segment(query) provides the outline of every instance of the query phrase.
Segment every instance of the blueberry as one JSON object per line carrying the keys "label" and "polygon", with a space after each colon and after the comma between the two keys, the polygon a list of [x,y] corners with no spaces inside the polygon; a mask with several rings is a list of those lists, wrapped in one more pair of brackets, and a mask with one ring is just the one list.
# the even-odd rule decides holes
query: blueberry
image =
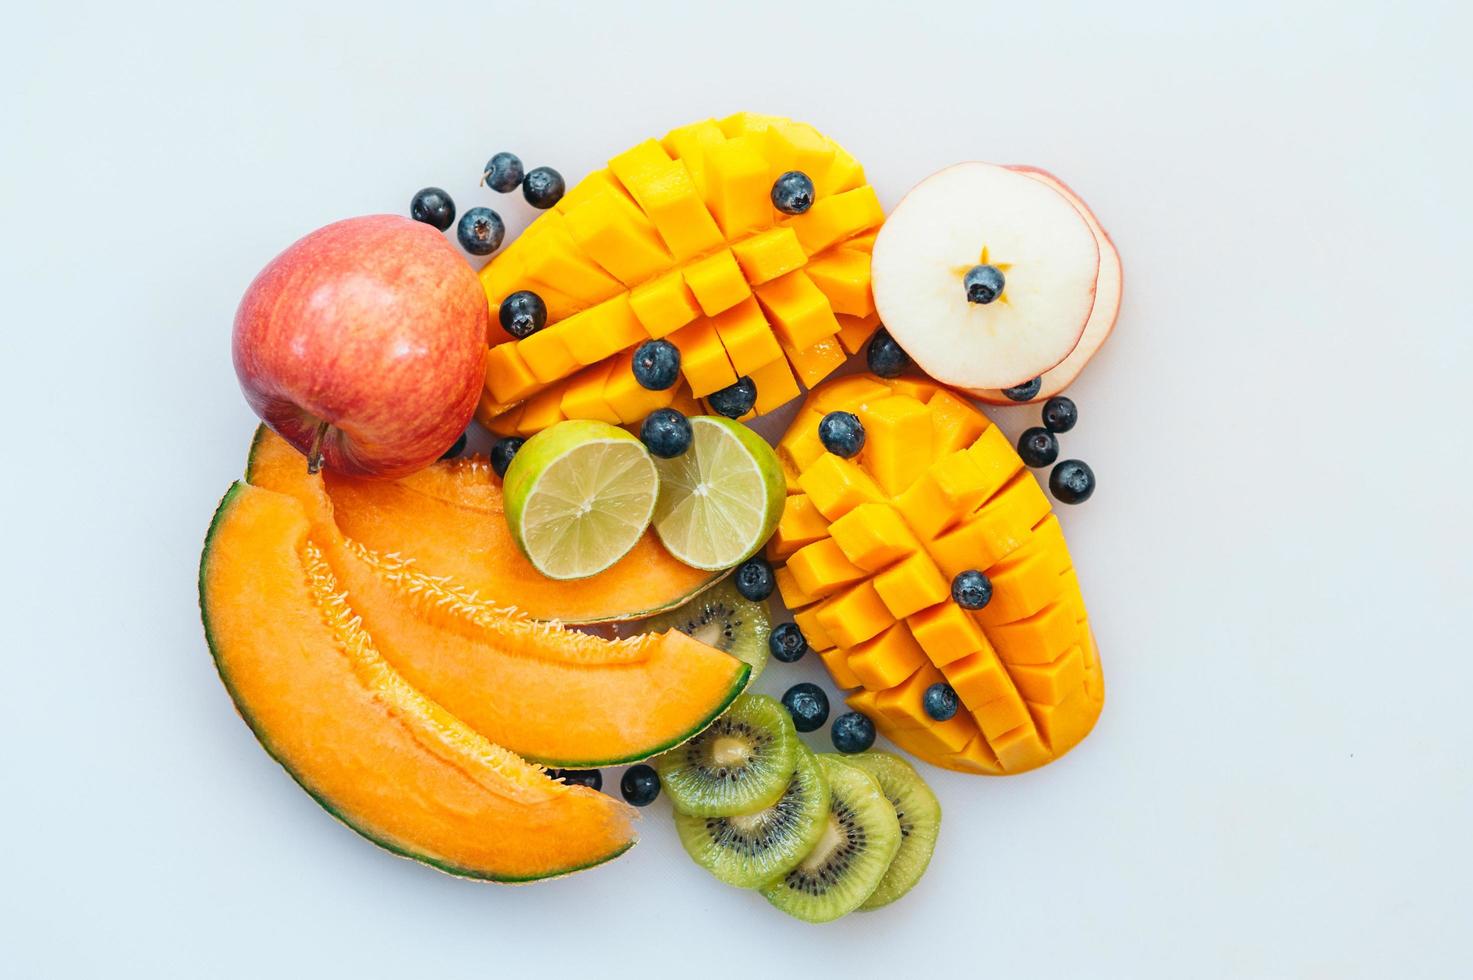
{"label": "blueberry", "polygon": [[639,807],[647,806],[657,798],[661,790],[661,783],[657,771],[647,764],[638,764],[627,769],[621,780],[620,787],[623,798],[632,805]]}
{"label": "blueberry", "polygon": [[842,411],[834,411],[825,415],[820,422],[818,429],[820,440],[826,450],[843,458],[851,458],[859,454],[865,443],[865,431],[858,417],[853,413]]}
{"label": "blueberry", "polygon": [[951,593],[955,602],[964,609],[977,610],[984,608],[991,601],[993,590],[992,584],[985,574],[975,569],[961,571],[955,576],[951,585]]}
{"label": "blueberry", "polygon": [[534,292],[522,290],[508,295],[501,303],[498,313],[499,322],[503,329],[514,338],[523,339],[531,335],[545,326],[547,319],[547,311],[544,301]]}
{"label": "blueberry", "polygon": [[867,366],[872,373],[882,378],[896,378],[910,364],[910,358],[883,326],[878,329],[869,342],[867,350]]}
{"label": "blueberry", "polygon": [[831,730],[831,737],[834,747],[840,752],[846,754],[855,754],[868,750],[874,743],[876,734],[873,722],[866,716],[859,712],[852,711],[838,716],[833,723]]}
{"label": "blueberry", "polygon": [[768,641],[769,650],[773,658],[781,662],[790,663],[799,660],[808,651],[809,646],[799,627],[794,623],[782,623],[771,631]]}
{"label": "blueberry", "polygon": [[465,450],[467,443],[467,434],[463,432],[446,452],[439,458],[442,460],[452,459],[458,457]]}
{"label": "blueberry", "polygon": [[1020,403],[1029,401],[1037,395],[1042,385],[1041,375],[1014,387],[1004,388],[1002,392],[1009,400]]}
{"label": "blueberry", "polygon": [[1060,447],[1057,437],[1048,429],[1040,427],[1030,427],[1020,435],[1017,445],[1017,452],[1027,466],[1036,468],[1050,465],[1058,458]]}
{"label": "blueberry", "polygon": [[416,221],[429,224],[441,231],[448,229],[454,220],[456,210],[454,202],[447,192],[437,187],[426,187],[417,192],[412,199],[410,210],[411,217]]}
{"label": "blueberry", "polygon": [[1049,486],[1054,497],[1062,503],[1077,504],[1088,500],[1096,488],[1096,480],[1092,469],[1081,460],[1065,460],[1053,468],[1049,480]]}
{"label": "blueberry", "polygon": [[802,171],[788,171],[779,176],[773,184],[770,195],[773,206],[778,210],[786,214],[793,215],[802,214],[810,209],[814,201],[815,191],[813,181]]}
{"label": "blueberry", "polygon": [[674,409],[662,408],[650,413],[641,424],[640,438],[648,450],[657,457],[667,459],[677,457],[688,451],[693,437],[692,427],[686,416]]}
{"label": "blueberry", "polygon": [[1046,401],[1042,409],[1042,420],[1045,428],[1054,433],[1063,433],[1072,430],[1078,421],[1078,412],[1075,403],[1070,399],[1064,396],[1053,396]]}
{"label": "blueberry", "polygon": [[947,683],[936,683],[927,688],[923,696],[923,708],[926,714],[934,720],[944,722],[955,716],[959,707],[958,697],[954,689]]}
{"label": "blueberry", "polygon": [[785,692],[781,699],[782,703],[791,714],[796,730],[803,733],[817,730],[827,721],[830,710],[829,700],[822,688],[815,684],[807,682],[803,682],[794,685]]}
{"label": "blueberry", "polygon": [[603,781],[601,771],[597,769],[585,770],[578,770],[561,769],[557,770],[550,770],[549,774],[565,783],[586,786],[596,791],[601,789]]}
{"label": "blueberry", "polygon": [[490,455],[491,466],[498,477],[504,477],[507,470],[513,458],[526,440],[521,437],[507,437],[500,440],[493,445]]}
{"label": "blueberry", "polygon": [[543,210],[550,208],[561,199],[565,191],[564,179],[557,171],[549,167],[538,167],[526,173],[522,183],[522,191],[527,202],[534,207]]}
{"label": "blueberry", "polygon": [[963,280],[967,298],[969,302],[983,305],[992,303],[1001,295],[1005,287],[1005,277],[1001,270],[992,265],[977,265],[970,268],[965,274]]}
{"label": "blueberry", "polygon": [[754,407],[757,394],[755,383],[749,376],[742,376],[736,383],[711,393],[707,398],[712,410],[728,418],[737,419],[747,414]]}
{"label": "blueberry", "polygon": [[488,161],[483,171],[482,183],[501,194],[514,190],[522,181],[524,172],[522,161],[514,154],[503,151],[495,154]]}
{"label": "blueberry", "polygon": [[466,211],[462,216],[457,227],[457,236],[461,245],[468,253],[479,256],[490,254],[498,248],[504,239],[505,227],[501,218],[494,210],[484,207],[476,207]]}
{"label": "blueberry", "polygon": [[643,342],[635,351],[632,361],[632,371],[636,380],[643,388],[653,391],[661,391],[671,388],[678,379],[681,362],[680,350],[668,340],[657,339]]}
{"label": "blueberry", "polygon": [[748,600],[755,602],[765,601],[772,593],[775,586],[775,577],[769,564],[762,556],[755,556],[738,565],[733,575],[733,581],[739,593]]}

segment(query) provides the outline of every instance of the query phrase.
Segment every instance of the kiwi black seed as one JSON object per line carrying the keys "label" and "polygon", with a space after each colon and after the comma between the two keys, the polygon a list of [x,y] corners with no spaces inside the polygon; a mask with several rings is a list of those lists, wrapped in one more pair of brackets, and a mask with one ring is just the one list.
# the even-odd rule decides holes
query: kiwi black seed
{"label": "kiwi black seed", "polygon": [[843,756],[823,754],[816,757],[831,789],[828,818],[813,850],[792,869],[763,888],[763,894],[774,906],[794,917],[811,922],[829,922],[851,912],[868,899],[884,877],[901,843],[899,817],[872,775],[848,764]]}
{"label": "kiwi black seed", "polygon": [[659,757],[654,764],[677,812],[701,817],[749,815],[774,805],[789,785],[797,765],[798,737],[785,707],[767,695],[738,696],[731,708],[697,736]]}
{"label": "kiwi black seed", "polygon": [[914,768],[900,757],[887,752],[872,751],[845,758],[848,764],[864,770],[874,777],[896,811],[901,831],[901,845],[886,874],[870,897],[860,906],[861,910],[873,910],[893,902],[911,889],[925,872],[933,853],[941,821],[941,809],[937,798]]}
{"label": "kiwi black seed", "polygon": [[768,640],[770,625],[766,604],[745,599],[728,579],[679,607],[652,618],[643,627],[646,631],[680,630],[703,642],[722,650],[752,666],[748,685],[760,675],[768,659]]}
{"label": "kiwi black seed", "polygon": [[752,889],[788,872],[812,849],[825,825],[829,806],[829,788],[811,751],[799,745],[796,771],[781,797],[772,806],[749,815],[729,817],[699,817],[676,813],[675,822],[679,838],[692,859],[726,884]]}

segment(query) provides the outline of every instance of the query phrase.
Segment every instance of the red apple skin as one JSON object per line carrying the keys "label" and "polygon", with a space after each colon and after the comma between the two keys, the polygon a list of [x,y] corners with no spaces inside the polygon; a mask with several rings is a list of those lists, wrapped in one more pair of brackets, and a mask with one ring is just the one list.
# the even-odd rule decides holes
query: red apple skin
{"label": "red apple skin", "polygon": [[481,392],[489,306],[476,274],[441,233],[426,224],[396,215],[373,215],[338,221],[303,237],[270,262],[248,287],[234,319],[233,362],[245,398],[261,420],[306,455],[322,422],[329,424],[320,447],[325,466],[349,474],[393,479],[429,465],[452,444],[469,423]]}

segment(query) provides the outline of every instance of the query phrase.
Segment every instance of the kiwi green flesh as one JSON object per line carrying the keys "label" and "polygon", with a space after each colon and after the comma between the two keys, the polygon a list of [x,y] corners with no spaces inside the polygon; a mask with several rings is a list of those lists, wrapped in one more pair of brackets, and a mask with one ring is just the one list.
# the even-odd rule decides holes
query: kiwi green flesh
{"label": "kiwi green flesh", "polygon": [[696,817],[678,813],[674,816],[678,837],[692,859],[722,882],[741,888],[754,888],[786,873],[811,851],[825,825],[829,808],[829,788],[811,752],[800,744],[795,774],[779,800],[768,808],[749,815],[730,817]]}
{"label": "kiwi green flesh", "polygon": [[753,602],[742,596],[729,578],[679,607],[650,619],[643,626],[644,631],[659,631],[677,629],[700,641],[729,653],[752,667],[748,685],[759,676],[767,662],[770,621],[765,604]]}
{"label": "kiwi green flesh", "polygon": [[677,812],[699,817],[719,817],[751,814],[774,805],[786,790],[796,770],[799,742],[789,714],[779,702],[769,696],[747,694],[737,698],[730,709],[696,737],[662,755],[654,762],[663,786]]}
{"label": "kiwi green flesh", "polygon": [[886,873],[900,845],[900,829],[897,814],[874,777],[831,754],[816,757],[830,787],[830,808],[817,844],[795,867],[763,888],[763,893],[770,903],[791,916],[810,922],[828,922],[850,913],[870,897]]}
{"label": "kiwi green flesh", "polygon": [[897,756],[886,752],[870,751],[845,758],[848,764],[866,771],[879,783],[881,790],[895,809],[901,830],[901,844],[887,872],[873,893],[859,908],[866,911],[884,907],[907,893],[922,877],[932,857],[941,821],[940,803],[922,778],[909,763]]}

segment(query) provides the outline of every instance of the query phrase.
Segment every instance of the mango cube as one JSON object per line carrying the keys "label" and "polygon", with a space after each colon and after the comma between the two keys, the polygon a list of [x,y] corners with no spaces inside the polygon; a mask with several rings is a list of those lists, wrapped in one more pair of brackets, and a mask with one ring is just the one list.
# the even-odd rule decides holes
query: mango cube
{"label": "mango cube", "polygon": [[865,501],[884,502],[884,496],[869,475],[853,463],[825,452],[799,475],[798,482],[803,492],[809,497],[816,509],[831,521],[837,520]]}
{"label": "mango cube", "polygon": [[870,282],[870,256],[868,252],[839,248],[815,257],[808,263],[805,270],[812,281],[827,297],[835,313],[862,318],[868,317],[875,313]]}
{"label": "mango cube", "polygon": [[623,173],[616,172],[630,193],[653,222],[666,246],[677,261],[684,262],[721,245],[724,240],[720,230],[695,187],[685,164],[679,160],[630,169],[628,180]]}
{"label": "mango cube", "polygon": [[561,414],[570,419],[595,419],[615,424],[623,421],[606,403],[603,396],[606,380],[615,364],[614,360],[605,360],[581,371],[570,378],[564,386],[560,406]]}
{"label": "mango cube", "polygon": [[872,315],[861,318],[836,313],[836,319],[840,326],[839,332],[836,336],[843,348],[850,354],[858,354],[881,325],[877,315]]}
{"label": "mango cube", "polygon": [[755,138],[743,135],[707,145],[704,153],[703,192],[705,200],[726,238],[731,239],[770,226],[774,217],[768,194],[773,183],[768,173],[768,165]]}
{"label": "mango cube", "polygon": [[846,239],[881,225],[884,220],[884,212],[873,186],[865,185],[855,189],[817,200],[807,212],[787,219],[781,223],[794,229],[805,251],[812,256]]}
{"label": "mango cube", "polygon": [[629,295],[630,307],[651,338],[662,338],[691,322],[701,313],[700,308],[678,269],[650,280],[635,288]]}
{"label": "mango cube", "polygon": [[565,341],[569,334],[568,320],[548,326],[526,338],[517,342],[518,352],[538,381],[544,384],[563,378],[572,373],[580,365]]}
{"label": "mango cube", "polygon": [[722,249],[704,258],[686,265],[682,271],[686,283],[695,297],[703,312],[708,316],[713,316],[736,305],[751,294],[751,290],[730,249]]}
{"label": "mango cube", "polygon": [[899,620],[949,599],[950,595],[949,583],[941,574],[934,563],[924,551],[916,551],[874,578],[874,586],[892,615]]}
{"label": "mango cube", "polygon": [[794,620],[811,648],[816,651],[832,649],[836,646],[836,641],[829,634],[820,616],[821,606],[812,606],[807,609],[794,613]]}
{"label": "mango cube", "polygon": [[768,556],[773,560],[782,560],[800,548],[828,536],[830,532],[828,523],[803,493],[789,494],[785,499],[783,512],[773,537],[769,543]]}
{"label": "mango cube", "polygon": [[934,539],[928,547],[945,574],[953,576],[966,569],[986,570],[1024,545],[1033,534],[1033,527],[1049,513],[1050,505],[1035,479],[1027,472],[1019,474],[979,510],[958,527]]}
{"label": "mango cube", "polygon": [[1028,665],[1014,665],[1009,669],[1015,685],[1025,699],[1035,705],[1058,705],[1072,694],[1083,689],[1084,675],[1084,661],[1082,648],[1073,646],[1051,663]]}
{"label": "mango cube", "polygon": [[866,438],[862,453],[863,462],[886,493],[892,497],[900,494],[919,476],[924,473],[931,460],[931,444],[933,425],[928,406],[906,397],[892,396],[866,403],[859,416],[865,428]]}
{"label": "mango cube", "polygon": [[919,542],[895,509],[887,503],[870,502],[860,504],[828,526],[827,531],[851,563],[868,572],[877,572],[899,559],[920,549]]}
{"label": "mango cube", "polygon": [[990,647],[980,627],[968,613],[952,602],[944,602],[910,616],[907,620],[912,632],[935,665],[944,666],[975,652]]}
{"label": "mango cube", "polygon": [[860,678],[848,667],[848,657],[845,651],[837,647],[832,647],[826,650],[819,651],[818,656],[824,664],[836,686],[842,690],[863,687]]}
{"label": "mango cube", "polygon": [[736,383],[737,379],[714,327],[709,319],[700,319],[682,328],[667,338],[681,351],[681,368],[693,397],[699,398]]}
{"label": "mango cube", "polygon": [[757,389],[755,409],[758,414],[765,414],[775,410],[798,396],[799,390],[795,379],[785,359],[779,357],[763,367],[747,371]]}
{"label": "mango cube", "polygon": [[546,388],[529,398],[524,405],[518,421],[519,434],[530,435],[566,419],[561,410],[562,391],[559,386],[554,385]]}
{"label": "mango cube", "polygon": [[785,605],[791,610],[798,610],[817,601],[818,597],[810,595],[800,588],[791,570],[785,565],[776,569],[774,573],[777,590]]}
{"label": "mango cube", "polygon": [[732,243],[731,249],[747,280],[754,285],[763,284],[805,266],[809,258],[803,250],[795,232],[791,228],[779,227],[767,230],[738,242]]}
{"label": "mango cube", "polygon": [[845,647],[851,647],[876,635],[895,621],[870,582],[861,582],[848,590],[826,600],[816,607],[818,622],[831,639]]}
{"label": "mango cube", "polygon": [[672,259],[650,221],[622,194],[610,189],[602,191],[564,213],[564,221],[571,236],[586,255],[626,286],[636,285],[670,266]]}
{"label": "mango cube", "polygon": [[924,652],[904,623],[897,622],[878,635],[854,647],[849,651],[847,663],[852,672],[866,688],[873,690],[885,690],[896,686],[908,678],[927,661]]}
{"label": "mango cube", "polygon": [[520,400],[537,389],[539,382],[519,353],[515,342],[509,342],[489,348],[485,357],[485,383],[487,389],[497,402],[509,404]]}
{"label": "mango cube", "polygon": [[827,337],[800,351],[793,348],[784,341],[779,340],[787,359],[805,386],[812,387],[844,364],[846,357],[835,337]]}
{"label": "mango cube", "polygon": [[970,447],[990,424],[986,417],[974,407],[949,391],[942,390],[935,393],[927,404],[933,426],[932,443],[933,456],[939,458]]}
{"label": "mango cube", "polygon": [[809,596],[823,597],[865,577],[867,573],[849,562],[832,538],[826,537],[801,548],[788,559],[786,567],[792,572],[799,588]]}
{"label": "mango cube", "polygon": [[941,667],[943,673],[963,703],[971,710],[1001,698],[1016,697],[1014,685],[1008,673],[992,649],[985,648]]}
{"label": "mango cube", "polygon": [[613,358],[609,372],[605,380],[603,398],[606,404],[622,423],[639,422],[652,411],[670,405],[673,398],[672,390],[650,391],[638,383],[633,374],[632,363],[634,350],[630,349]]}
{"label": "mango cube", "polygon": [[740,376],[748,375],[782,357],[782,352],[767,323],[756,300],[751,296],[711,320],[736,374]]}
{"label": "mango cube", "polygon": [[557,325],[562,341],[579,365],[591,365],[639,343],[649,337],[633,311],[628,294],[620,294],[598,305],[572,316]]}
{"label": "mango cube", "polygon": [[838,332],[839,325],[826,297],[801,268],[756,287],[756,295],[780,339],[794,350],[804,350]]}

